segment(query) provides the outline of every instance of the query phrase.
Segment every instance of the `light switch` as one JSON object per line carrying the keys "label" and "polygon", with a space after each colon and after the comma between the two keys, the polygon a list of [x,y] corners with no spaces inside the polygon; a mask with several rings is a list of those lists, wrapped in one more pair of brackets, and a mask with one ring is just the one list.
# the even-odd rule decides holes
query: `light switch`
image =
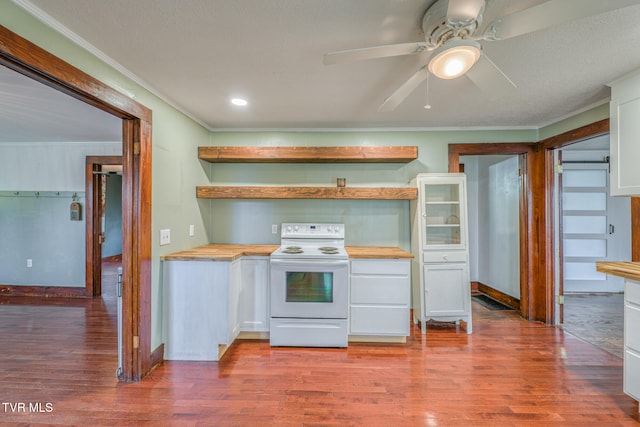
{"label": "light switch", "polygon": [[195,225],[190,225],[189,228],[189,236],[194,236],[195,234]]}
{"label": "light switch", "polygon": [[170,229],[164,229],[160,230],[160,245],[165,245],[170,244]]}

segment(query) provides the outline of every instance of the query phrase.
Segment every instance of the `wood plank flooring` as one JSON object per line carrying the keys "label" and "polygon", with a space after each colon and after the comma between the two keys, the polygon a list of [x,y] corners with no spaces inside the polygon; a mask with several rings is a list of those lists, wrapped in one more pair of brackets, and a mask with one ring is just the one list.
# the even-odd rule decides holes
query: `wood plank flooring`
{"label": "wood plank flooring", "polygon": [[638,425],[638,404],[622,392],[622,360],[555,327],[523,321],[512,311],[490,311],[474,303],[474,333],[470,335],[450,324],[429,323],[426,335],[420,335],[419,328],[413,325],[407,344],[350,344],[348,349],[271,348],[267,341],[242,341],[232,347],[221,362],[165,362],[140,383],[120,385],[114,376],[117,362],[115,302],[106,285],[104,298],[91,300],[62,300],[7,297],[0,300],[0,425],[157,426],[451,426],[613,426]]}
{"label": "wood plank flooring", "polygon": [[565,294],[564,313],[564,322],[562,329],[622,359],[624,354],[624,335],[623,331],[624,319],[624,296],[621,292],[614,294]]}

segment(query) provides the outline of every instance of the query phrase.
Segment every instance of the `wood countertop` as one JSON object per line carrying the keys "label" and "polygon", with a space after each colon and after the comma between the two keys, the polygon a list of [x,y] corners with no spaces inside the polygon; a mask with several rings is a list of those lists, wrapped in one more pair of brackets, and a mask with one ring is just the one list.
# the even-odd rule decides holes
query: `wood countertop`
{"label": "wood countertop", "polygon": [[398,247],[389,247],[367,246],[347,246],[346,249],[350,258],[384,258],[388,259],[405,258],[411,259],[415,257],[410,253]]}
{"label": "wood countertop", "polygon": [[[162,256],[160,259],[164,261],[232,261],[244,256],[268,256],[274,251],[279,248],[279,245],[255,245],[233,244],[210,244]],[[388,259],[405,258],[413,258],[412,254],[397,247],[359,246],[347,246],[346,249],[350,258],[384,258]]]}
{"label": "wood countertop", "polygon": [[640,281],[640,262],[596,262],[596,270],[602,273],[610,274],[626,278],[628,279]]}
{"label": "wood countertop", "polygon": [[234,244],[211,244],[171,254],[161,256],[161,260],[200,261],[232,261],[244,256],[268,256],[280,246],[278,245],[256,245]]}

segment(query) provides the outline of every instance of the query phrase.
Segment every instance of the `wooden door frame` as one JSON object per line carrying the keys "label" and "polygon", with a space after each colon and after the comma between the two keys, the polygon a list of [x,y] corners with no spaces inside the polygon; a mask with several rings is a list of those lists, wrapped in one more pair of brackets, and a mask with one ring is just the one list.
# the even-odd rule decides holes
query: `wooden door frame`
{"label": "wooden door frame", "polygon": [[151,234],[151,110],[9,30],[0,25],[0,64],[26,76],[122,119],[123,211],[123,296],[123,324],[122,328],[123,344],[123,371],[121,381],[138,381],[150,371],[153,364],[151,348]]}
{"label": "wooden door frame", "polygon": [[[525,206],[521,205],[521,215],[525,215],[521,224],[521,237],[525,236],[527,241],[523,250],[521,241],[521,254],[527,254],[521,261],[521,268],[525,265],[528,270],[525,274],[521,271],[521,314],[528,319],[553,324],[555,319],[555,294],[554,283],[556,267],[554,255],[555,251],[554,239],[555,229],[553,218],[554,205],[557,201],[554,189],[554,171],[553,150],[567,146],[609,132],[609,119],[604,119],[534,143],[497,143],[453,144],[449,145],[449,172],[457,172],[460,155],[491,155],[526,154],[527,159],[524,166],[525,196],[524,200]],[[632,261],[640,261],[640,198],[634,196],[631,200],[632,241]]]}
{"label": "wooden door frame", "polygon": [[101,172],[103,166],[122,165],[122,156],[87,156],[85,163],[85,193],[86,205],[85,209],[86,235],[86,296],[101,296],[102,256],[102,244],[94,237],[102,230],[100,229],[101,223],[100,212],[97,208],[101,202],[100,199],[100,192],[97,190],[101,184],[100,175],[93,172]]}
{"label": "wooden door frame", "polygon": [[535,277],[535,271],[529,268],[530,265],[535,265],[535,261],[531,257],[532,250],[531,246],[536,240],[532,232],[536,228],[531,226],[536,213],[530,208],[535,205],[531,188],[530,171],[534,168],[532,163],[535,159],[535,143],[469,143],[467,144],[452,144],[448,145],[449,167],[449,172],[459,172],[459,156],[464,155],[517,155],[521,157],[521,170],[522,190],[520,194],[520,223],[519,227],[520,253],[528,256],[520,256],[520,305],[519,310],[522,316],[528,319],[535,319],[535,313],[531,311],[531,306],[535,300],[532,296],[529,284]]}

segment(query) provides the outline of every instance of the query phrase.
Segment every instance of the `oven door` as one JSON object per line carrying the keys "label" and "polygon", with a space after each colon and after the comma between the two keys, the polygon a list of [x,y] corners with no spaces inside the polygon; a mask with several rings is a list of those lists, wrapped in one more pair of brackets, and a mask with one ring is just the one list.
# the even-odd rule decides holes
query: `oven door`
{"label": "oven door", "polygon": [[270,264],[271,278],[270,284],[271,296],[271,317],[278,318],[347,318],[348,308],[348,260],[292,260],[272,259]]}

